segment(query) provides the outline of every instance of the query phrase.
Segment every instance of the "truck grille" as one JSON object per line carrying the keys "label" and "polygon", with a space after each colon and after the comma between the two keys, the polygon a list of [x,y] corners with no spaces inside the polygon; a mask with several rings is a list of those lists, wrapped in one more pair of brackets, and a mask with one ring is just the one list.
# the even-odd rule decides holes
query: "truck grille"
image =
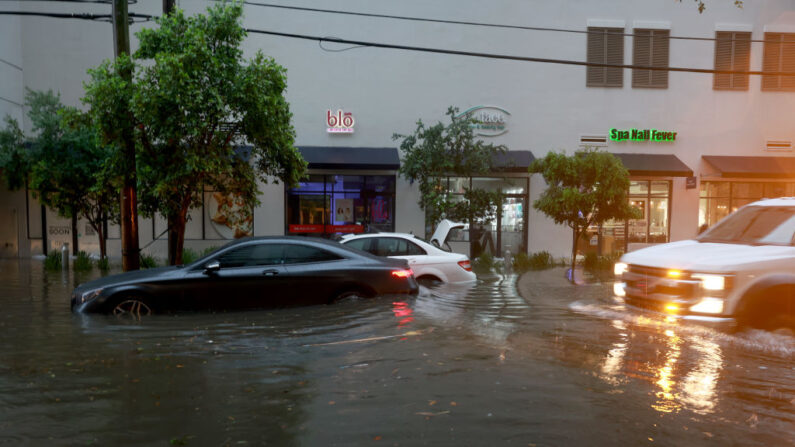
{"label": "truck grille", "polygon": [[629,265],[623,276],[623,280],[626,284],[626,301],[631,305],[651,310],[662,311],[665,305],[670,303],[687,304],[694,304],[698,299],[700,281],[692,280],[686,274],[679,278],[668,278],[668,269],[663,269],[637,265]]}

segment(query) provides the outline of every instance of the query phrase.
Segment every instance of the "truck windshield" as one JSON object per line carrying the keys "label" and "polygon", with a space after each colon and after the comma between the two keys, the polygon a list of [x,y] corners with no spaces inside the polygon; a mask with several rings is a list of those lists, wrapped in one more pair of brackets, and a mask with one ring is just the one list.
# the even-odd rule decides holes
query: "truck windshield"
{"label": "truck windshield", "polygon": [[701,242],[719,242],[757,245],[758,244],[785,245],[792,244],[795,231],[795,207],[746,206],[726,218],[697,238]]}

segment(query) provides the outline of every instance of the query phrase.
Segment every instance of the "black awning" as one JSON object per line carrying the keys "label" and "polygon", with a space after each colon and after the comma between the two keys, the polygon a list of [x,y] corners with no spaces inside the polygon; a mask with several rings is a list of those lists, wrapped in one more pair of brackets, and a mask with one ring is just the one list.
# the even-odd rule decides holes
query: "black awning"
{"label": "black awning", "polygon": [[679,177],[693,177],[693,171],[677,157],[671,154],[654,154],[622,153],[615,153],[614,155],[620,159],[630,175],[637,176]]}
{"label": "black awning", "polygon": [[496,153],[493,162],[496,171],[519,172],[527,173],[529,167],[535,158],[530,151],[524,150],[510,150],[503,153]]}
{"label": "black awning", "polygon": [[795,178],[795,157],[774,157],[752,156],[706,156],[701,157],[711,165],[720,171],[722,177],[761,178]]}
{"label": "black awning", "polygon": [[308,164],[310,169],[339,169],[362,170],[397,170],[400,166],[397,148],[350,147],[302,146],[297,147]]}

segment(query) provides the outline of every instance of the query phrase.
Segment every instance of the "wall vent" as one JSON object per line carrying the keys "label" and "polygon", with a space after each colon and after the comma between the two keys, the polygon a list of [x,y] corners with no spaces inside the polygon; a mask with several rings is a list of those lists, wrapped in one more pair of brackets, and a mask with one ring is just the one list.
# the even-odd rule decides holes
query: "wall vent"
{"label": "wall vent", "polygon": [[603,135],[583,135],[580,139],[580,146],[587,147],[585,146],[596,147],[602,147],[607,146],[607,136]]}
{"label": "wall vent", "polygon": [[792,141],[772,140],[768,140],[766,143],[766,151],[775,152],[791,152],[793,149],[792,145]]}

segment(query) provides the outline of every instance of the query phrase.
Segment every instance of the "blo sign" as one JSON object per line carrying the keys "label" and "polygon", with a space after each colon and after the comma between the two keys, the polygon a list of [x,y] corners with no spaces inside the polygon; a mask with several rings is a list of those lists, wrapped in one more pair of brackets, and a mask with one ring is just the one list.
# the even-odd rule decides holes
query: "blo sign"
{"label": "blo sign", "polygon": [[349,134],[354,132],[355,121],[351,112],[344,112],[340,109],[338,109],[335,114],[332,110],[327,110],[327,133],[345,133]]}

